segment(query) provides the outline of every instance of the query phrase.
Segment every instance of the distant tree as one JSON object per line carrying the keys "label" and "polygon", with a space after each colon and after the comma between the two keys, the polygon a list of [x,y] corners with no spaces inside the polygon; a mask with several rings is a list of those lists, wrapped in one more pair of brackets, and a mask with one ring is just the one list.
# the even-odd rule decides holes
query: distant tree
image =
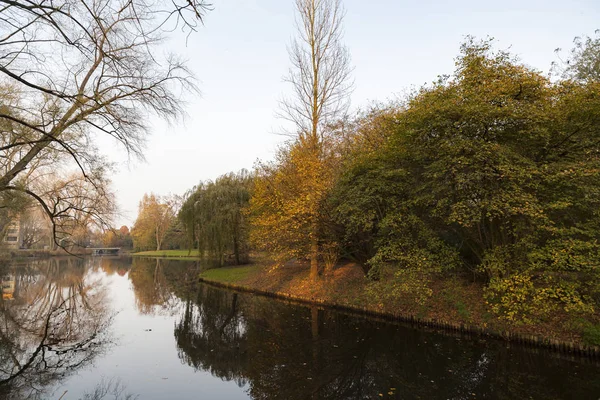
{"label": "distant tree", "polygon": [[105,176],[105,170],[97,170],[92,182],[79,172],[64,175],[60,174],[49,173],[41,179],[36,180],[32,185],[35,191],[31,190],[31,195],[41,199],[39,203],[48,216],[51,215],[52,236],[56,245],[67,249],[75,246],[88,247],[90,243],[91,232],[95,229],[101,230],[111,225],[112,219],[116,209],[114,195],[110,190],[110,182]]}
{"label": "distant tree", "polygon": [[21,213],[19,219],[21,232],[22,244],[23,247],[29,249],[42,245],[49,246],[53,243],[52,230],[52,225],[46,214],[38,204],[34,203],[34,206]]}
{"label": "distant tree", "polygon": [[133,238],[134,249],[147,249],[154,248],[157,250],[162,250],[163,242],[171,226],[174,222],[178,211],[178,200],[173,196],[160,197],[152,193],[149,195],[146,193],[140,202],[138,215],[131,233]]}
{"label": "distant tree", "polygon": [[227,256],[232,256],[232,261],[236,264],[247,262],[249,250],[248,239],[248,224],[245,214],[245,209],[248,204],[253,178],[247,171],[243,170],[238,173],[232,173],[221,176],[214,182],[204,182],[196,187],[194,191],[188,196],[181,209],[178,216],[187,235],[189,241],[194,242],[201,252],[220,265],[225,264]]}
{"label": "distant tree", "polygon": [[[119,230],[113,229],[109,229],[103,232],[101,236],[102,246],[108,247],[131,248],[133,247],[133,243],[132,238],[127,227],[123,225]],[[126,231],[122,228],[127,228]]]}

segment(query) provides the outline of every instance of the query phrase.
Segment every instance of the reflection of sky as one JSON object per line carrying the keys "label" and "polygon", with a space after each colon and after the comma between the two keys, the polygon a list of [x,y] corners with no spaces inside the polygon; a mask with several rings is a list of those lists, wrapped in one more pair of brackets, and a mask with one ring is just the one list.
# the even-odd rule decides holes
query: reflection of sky
{"label": "reflection of sky", "polygon": [[180,361],[173,332],[178,316],[150,315],[141,315],[136,308],[134,294],[128,276],[114,275],[102,277],[108,291],[107,298],[111,300],[111,306],[117,312],[112,329],[115,334],[116,344],[105,357],[95,359],[93,367],[83,370],[71,377],[56,389],[52,398],[58,398],[68,389],[67,395],[63,399],[79,399],[85,391],[90,391],[100,382],[102,377],[109,379],[119,378],[126,386],[125,393],[138,394],[140,399],[247,399],[247,394],[233,382],[227,382],[216,379],[206,372],[197,372]]}

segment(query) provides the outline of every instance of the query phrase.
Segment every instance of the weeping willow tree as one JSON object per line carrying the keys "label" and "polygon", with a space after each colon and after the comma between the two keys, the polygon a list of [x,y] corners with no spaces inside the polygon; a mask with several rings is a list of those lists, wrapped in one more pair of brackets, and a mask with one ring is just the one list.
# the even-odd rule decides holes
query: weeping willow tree
{"label": "weeping willow tree", "polygon": [[237,173],[231,173],[221,176],[215,181],[202,182],[190,191],[178,215],[187,236],[190,246],[198,249],[200,254],[221,266],[228,262],[239,264],[247,263],[249,249],[247,237],[247,223],[243,211],[249,202],[252,177],[245,169]]}

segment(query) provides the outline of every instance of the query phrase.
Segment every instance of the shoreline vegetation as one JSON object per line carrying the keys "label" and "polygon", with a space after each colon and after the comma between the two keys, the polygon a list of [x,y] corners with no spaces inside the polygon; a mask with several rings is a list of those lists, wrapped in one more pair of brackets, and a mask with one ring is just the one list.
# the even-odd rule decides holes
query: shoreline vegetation
{"label": "shoreline vegetation", "polygon": [[311,305],[323,306],[346,312],[408,323],[421,327],[501,339],[516,343],[544,348],[562,353],[600,359],[600,347],[589,342],[594,339],[586,336],[580,325],[584,321],[565,321],[561,314],[546,321],[531,325],[510,325],[492,317],[486,309],[484,302],[474,300],[483,293],[483,285],[476,282],[467,284],[459,280],[435,282],[432,296],[427,303],[419,305],[401,296],[382,298],[374,295],[376,285],[363,275],[360,265],[351,262],[340,264],[334,269],[333,274],[315,284],[310,280],[309,271],[305,262],[294,262],[275,269],[263,262],[246,265],[209,269],[200,273],[199,281],[214,286]]}
{"label": "shoreline vegetation", "polygon": [[[199,183],[181,197],[144,195],[131,233],[134,250],[195,248],[213,266],[247,265],[241,268],[204,273],[201,279],[269,295],[343,307],[393,318],[501,337],[572,352],[598,355],[600,344],[600,217],[600,76],[600,31],[595,36],[575,41],[565,63],[554,65],[551,77],[533,69],[508,51],[497,50],[493,41],[466,37],[455,60],[455,70],[393,102],[379,104],[346,116],[335,116],[335,106],[323,121],[312,113],[310,120],[293,117],[300,108],[287,104],[293,120],[299,122],[296,136],[278,149],[272,161],[257,162],[252,172],[244,170]],[[299,74],[290,76],[290,82],[299,84],[297,93],[315,93],[301,86],[306,82],[321,83],[320,77],[301,75],[312,70],[301,55],[321,53],[308,51],[296,55]],[[314,110],[320,109],[310,98],[296,100]],[[345,57],[341,57],[339,81],[344,81]],[[170,256],[161,250],[140,255]],[[257,255],[254,267],[248,267],[252,254]],[[343,100],[341,93],[325,106]],[[341,48],[331,61],[346,53]],[[310,38],[303,43],[318,43]]]}
{"label": "shoreline vegetation", "polygon": [[[259,162],[252,171],[225,174],[214,181],[201,182],[185,194],[171,232],[183,234],[178,243],[172,240],[161,241],[156,235],[163,225],[145,228],[146,215],[168,215],[169,201],[157,204],[153,213],[140,202],[140,216],[132,230],[134,249],[186,246],[197,249],[218,266],[246,264],[243,268],[204,273],[201,278],[236,289],[363,312],[439,327],[505,338],[574,353],[598,356],[600,344],[600,194],[600,74],[580,74],[589,60],[600,60],[600,34],[575,43],[566,65],[555,70],[553,80],[528,66],[509,52],[495,49],[493,41],[467,38],[461,46],[454,73],[415,90],[396,102],[377,105],[345,118],[299,130],[299,136],[281,147],[272,162]],[[251,253],[269,256],[257,260],[255,269],[247,266]]]}
{"label": "shoreline vegetation", "polygon": [[0,259],[6,259],[11,260],[15,259],[56,257],[75,256],[86,256],[92,254],[92,248],[80,248],[67,251],[61,248],[55,250],[35,249],[22,249],[16,250],[4,249],[0,254]]}
{"label": "shoreline vegetation", "polygon": [[198,250],[161,250],[157,251],[147,251],[131,253],[130,255],[134,257],[142,257],[165,258],[175,258],[185,260],[200,260],[200,255]]}

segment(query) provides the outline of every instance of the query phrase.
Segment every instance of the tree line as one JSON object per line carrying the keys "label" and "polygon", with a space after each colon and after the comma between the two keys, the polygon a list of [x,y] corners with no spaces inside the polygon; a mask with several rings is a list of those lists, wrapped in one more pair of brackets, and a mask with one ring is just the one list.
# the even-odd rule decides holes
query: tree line
{"label": "tree line", "polygon": [[310,124],[278,151],[274,161],[258,163],[252,173],[231,174],[197,187],[189,193],[178,215],[189,243],[223,260],[237,248],[267,252],[276,263],[307,260],[313,280],[330,273],[340,259],[358,261],[369,278],[380,285],[383,295],[402,296],[423,304],[433,294],[432,285],[437,279],[461,279],[483,284],[485,301],[495,316],[514,323],[534,321],[557,312],[593,317],[600,305],[600,53],[600,36],[577,39],[565,63],[556,63],[548,76],[524,64],[510,52],[494,49],[492,41],[469,38],[461,45],[454,72],[416,90],[403,100],[370,108],[353,116],[344,115],[317,127],[316,136]]}

